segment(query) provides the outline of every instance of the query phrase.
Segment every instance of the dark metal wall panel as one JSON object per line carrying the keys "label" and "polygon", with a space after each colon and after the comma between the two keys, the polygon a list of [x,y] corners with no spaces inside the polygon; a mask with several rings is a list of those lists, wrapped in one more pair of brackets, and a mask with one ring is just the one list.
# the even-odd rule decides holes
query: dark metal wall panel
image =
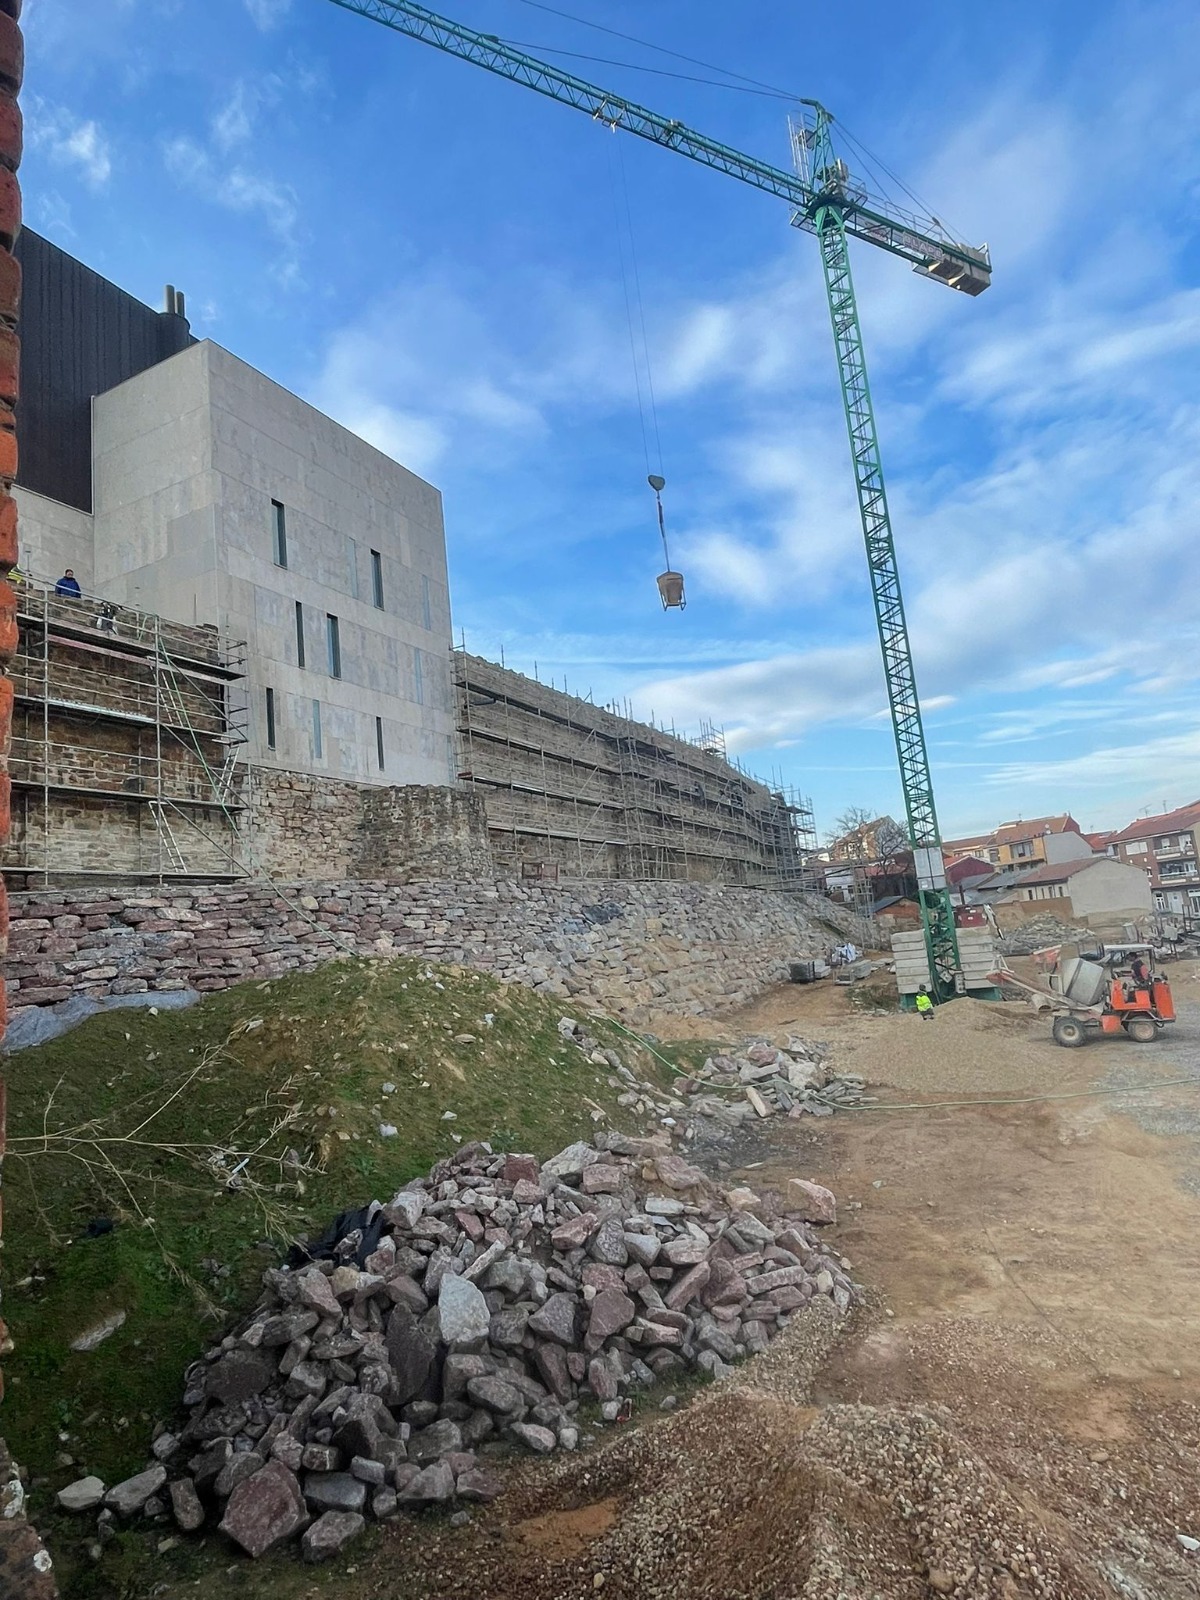
{"label": "dark metal wall panel", "polygon": [[30,490],[89,512],[92,506],[91,398],[131,378],[192,343],[185,319],[153,310],[31,230],[23,230],[15,248],[24,273],[22,312],[22,392],[17,415],[20,458],[17,483]]}

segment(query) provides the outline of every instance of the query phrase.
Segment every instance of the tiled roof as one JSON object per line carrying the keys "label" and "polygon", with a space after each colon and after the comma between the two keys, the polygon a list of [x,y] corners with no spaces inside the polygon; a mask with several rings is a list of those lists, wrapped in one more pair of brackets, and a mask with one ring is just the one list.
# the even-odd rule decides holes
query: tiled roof
{"label": "tiled roof", "polygon": [[1123,866],[1127,863],[1113,862],[1111,858],[1104,856],[1091,856],[1056,864],[1046,864],[1020,876],[1016,881],[1018,887],[1023,888],[1033,885],[1049,885],[1062,882],[1102,862],[1112,865]]}
{"label": "tiled roof", "polygon": [[1079,826],[1069,813],[1055,816],[1035,818],[1005,824],[996,830],[991,842],[996,846],[1030,840],[1048,833],[1057,834],[1069,831],[1079,833]]}
{"label": "tiled roof", "polygon": [[943,840],[943,852],[958,856],[973,853],[982,848],[986,848],[990,844],[992,837],[991,833],[954,839]]}
{"label": "tiled roof", "polygon": [[947,880],[954,885],[966,880],[992,875],[994,868],[990,862],[969,855],[953,862],[946,869]]}
{"label": "tiled roof", "polygon": [[1138,840],[1162,834],[1189,830],[1200,825],[1200,800],[1170,812],[1139,819],[1124,829],[1109,836],[1108,843],[1122,843],[1132,840]]}

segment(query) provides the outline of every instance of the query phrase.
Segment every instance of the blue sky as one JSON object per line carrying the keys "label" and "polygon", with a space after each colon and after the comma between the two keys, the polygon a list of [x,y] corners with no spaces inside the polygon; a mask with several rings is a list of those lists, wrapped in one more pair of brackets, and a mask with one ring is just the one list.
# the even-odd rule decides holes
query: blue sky
{"label": "blue sky", "polygon": [[[193,325],[368,437],[443,489],[456,623],[470,648],[691,730],[708,717],[749,767],[812,794],[822,829],[849,803],[900,814],[898,786],[817,251],[777,201],[316,0],[27,0],[27,220],[124,287],[157,304],[166,280],[186,289]],[[856,276],[944,834],[976,831],[1012,816],[1071,810],[1085,826],[1109,826],[1200,795],[1200,400],[1196,379],[1200,324],[1200,11],[1188,3],[846,4],[820,9],[710,0],[563,0],[561,9],[823,102],[965,240],[991,244],[995,285],[976,301],[925,281],[882,251],[856,249]],[[559,56],[576,71],[782,167],[789,164],[786,101]],[[450,15],[503,38],[686,74],[703,72],[517,0],[453,0]],[[643,397],[653,380],[673,559],[687,574],[688,610],[662,614],[653,583],[661,564],[636,394],[627,289]]]}

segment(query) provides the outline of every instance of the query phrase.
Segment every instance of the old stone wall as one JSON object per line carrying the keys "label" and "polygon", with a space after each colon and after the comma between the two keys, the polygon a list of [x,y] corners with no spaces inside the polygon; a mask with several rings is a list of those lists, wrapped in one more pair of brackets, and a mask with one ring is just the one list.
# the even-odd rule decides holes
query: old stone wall
{"label": "old stone wall", "polygon": [[363,816],[353,877],[491,879],[495,873],[483,800],[472,792],[448,787],[402,786],[363,789]]}
{"label": "old stone wall", "polygon": [[362,810],[361,786],[345,781],[318,778],[308,774],[255,767],[250,770],[241,794],[248,808],[242,820],[245,853],[251,867],[287,884],[317,875],[329,879],[349,878],[357,852]]}
{"label": "old stone wall", "polygon": [[852,915],[819,897],[694,884],[590,884],[580,887],[481,879],[476,881],[312,882],[279,893],[265,886],[229,885],[113,895],[99,888],[13,896],[8,977],[10,1008],[50,1005],[76,994],[97,996],[194,987],[204,992],[314,966],[345,953],[413,956],[479,968],[566,997],[578,996],[633,1020],[651,1010],[686,1013],[743,1003],[764,986],[785,976],[787,960],[822,953],[834,942],[860,932]]}
{"label": "old stone wall", "polygon": [[371,786],[266,768],[252,768],[243,791],[248,809],[244,822],[247,859],[252,866],[287,884],[320,875],[324,879],[404,879],[420,877],[492,877],[494,870],[482,800],[469,791],[438,786]]}

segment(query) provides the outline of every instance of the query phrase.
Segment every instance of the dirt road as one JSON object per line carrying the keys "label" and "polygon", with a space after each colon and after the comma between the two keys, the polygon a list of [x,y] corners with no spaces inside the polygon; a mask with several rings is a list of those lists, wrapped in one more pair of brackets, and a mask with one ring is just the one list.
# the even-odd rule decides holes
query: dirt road
{"label": "dirt road", "polygon": [[[545,1600],[600,1594],[625,1600],[757,1600],[924,1597],[1168,1600],[1200,1594],[1200,1556],[1177,1537],[1200,1541],[1200,1087],[1176,1086],[1130,1095],[1088,1092],[1200,1075],[1200,982],[1176,968],[1181,1020],[1170,1041],[1144,1048],[1121,1041],[1063,1051],[1025,1007],[955,1003],[927,1024],[907,1015],[863,1016],[835,988],[777,990],[711,1033],[794,1032],[828,1040],[838,1065],[865,1075],[882,1101],[914,1107],[770,1124],[768,1158],[743,1178],[759,1187],[798,1173],[829,1182],[841,1202],[837,1238],[871,1300],[842,1336],[812,1312],[735,1378],[575,1459],[517,1469],[509,1494],[465,1528],[395,1526],[337,1587],[347,1600],[373,1595]],[[1002,1106],[937,1104],[1000,1097],[1030,1101]]]}

